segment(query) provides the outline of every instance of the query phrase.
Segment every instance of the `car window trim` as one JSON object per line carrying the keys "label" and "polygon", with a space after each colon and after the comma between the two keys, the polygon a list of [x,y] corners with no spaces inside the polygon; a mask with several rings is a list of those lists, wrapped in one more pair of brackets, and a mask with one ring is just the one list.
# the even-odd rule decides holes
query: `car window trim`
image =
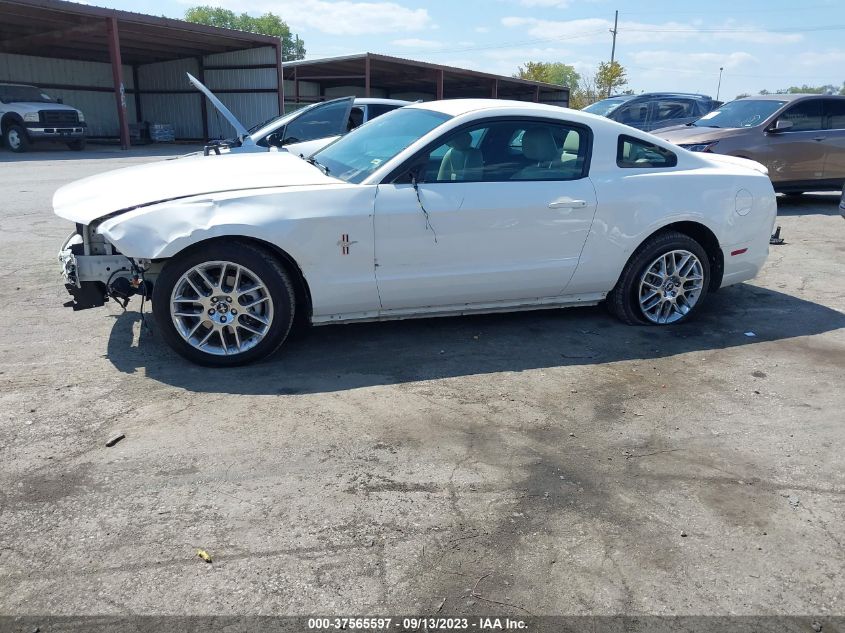
{"label": "car window trim", "polygon": [[831,98],[834,96],[830,96],[827,98],[822,99],[822,115],[824,128],[823,131],[845,131],[845,127],[828,127],[828,123],[827,119],[833,115],[826,115],[828,104],[841,103],[845,106],[845,99]]}
{"label": "car window trim", "polygon": [[[588,143],[580,176],[576,178],[559,179],[473,181],[461,181],[453,184],[505,182],[571,182],[589,177],[594,140],[594,136],[592,128],[582,123],[548,117],[532,117],[513,115],[505,115],[479,119],[462,124],[442,134],[419,150],[397,167],[392,170],[381,180],[379,184],[393,184],[395,180],[406,173],[425,156],[435,149],[443,144],[443,139],[471,127],[478,127],[482,125],[503,122],[519,122],[542,123],[564,126],[583,131]],[[443,184],[438,181],[425,184]]]}

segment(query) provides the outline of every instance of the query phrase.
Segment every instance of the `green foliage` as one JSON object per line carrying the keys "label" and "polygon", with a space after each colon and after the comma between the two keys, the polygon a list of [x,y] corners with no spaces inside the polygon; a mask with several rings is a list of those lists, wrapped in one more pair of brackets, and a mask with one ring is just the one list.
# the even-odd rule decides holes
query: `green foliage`
{"label": "green foliage", "polygon": [[610,96],[620,88],[628,83],[624,67],[616,61],[611,62],[602,62],[599,66],[596,75],[596,83],[600,93],[606,96]]}
{"label": "green foliage", "polygon": [[517,73],[514,76],[519,78],[537,81],[569,87],[573,89],[577,87],[580,77],[574,67],[560,62],[536,62],[528,61],[524,66],[520,66]]}
{"label": "green foliage", "polygon": [[268,12],[256,18],[245,13],[237,14],[230,10],[218,7],[206,6],[196,6],[188,9],[185,14],[185,19],[189,22],[279,37],[282,41],[283,60],[287,61],[303,59],[305,55],[304,41],[296,35],[292,35],[288,26],[279,16]]}

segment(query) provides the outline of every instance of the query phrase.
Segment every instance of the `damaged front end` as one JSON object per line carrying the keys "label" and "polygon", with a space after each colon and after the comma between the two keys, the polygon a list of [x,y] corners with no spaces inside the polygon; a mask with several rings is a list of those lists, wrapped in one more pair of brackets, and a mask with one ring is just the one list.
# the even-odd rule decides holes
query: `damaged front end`
{"label": "damaged front end", "polygon": [[103,306],[110,297],[125,308],[130,298],[135,295],[143,295],[149,299],[151,292],[151,284],[145,277],[151,262],[147,260],[134,260],[121,254],[101,236],[97,234],[94,227],[77,224],[76,230],[64,242],[58,256],[65,287],[72,298],[64,306],[72,307],[74,311]]}

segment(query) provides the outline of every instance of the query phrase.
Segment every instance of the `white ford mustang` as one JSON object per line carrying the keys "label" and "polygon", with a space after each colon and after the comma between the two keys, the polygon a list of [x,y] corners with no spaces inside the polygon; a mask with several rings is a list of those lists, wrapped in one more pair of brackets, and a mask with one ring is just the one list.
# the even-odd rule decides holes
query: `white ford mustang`
{"label": "white ford mustang", "polygon": [[134,293],[151,297],[154,316],[167,343],[189,360],[208,365],[235,365],[259,359],[281,347],[295,319],[318,324],[586,305],[604,302],[625,323],[661,325],[685,321],[701,309],[708,292],[755,277],[765,260],[776,213],[776,198],[763,166],[740,158],[688,152],[647,134],[600,117],[552,106],[493,100],[453,100],[416,104],[391,112],[337,140],[307,161],[289,153],[263,153],[165,161],[94,176],[61,188],[54,196],[55,213],[76,223],[76,230],[61,248],[60,260],[74,309],[103,305],[108,297],[123,303]]}

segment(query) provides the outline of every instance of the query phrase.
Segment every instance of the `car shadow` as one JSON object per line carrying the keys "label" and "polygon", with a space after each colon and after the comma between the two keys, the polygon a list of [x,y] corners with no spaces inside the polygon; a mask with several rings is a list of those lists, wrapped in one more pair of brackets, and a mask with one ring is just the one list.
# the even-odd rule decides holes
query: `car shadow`
{"label": "car shadow", "polygon": [[173,353],[159,337],[142,329],[138,344],[134,345],[140,314],[128,311],[117,317],[108,344],[107,356],[120,372],[133,373],[143,370],[146,377],[191,391],[242,394],[297,394],[333,392],[363,387],[544,368],[593,365],[631,360],[644,360],[735,347],[822,333],[845,327],[845,314],[830,308],[778,292],[742,283],[711,296],[700,318],[688,324],[663,328],[626,326],[609,316],[601,307],[535,311],[517,313],[328,326],[310,329],[305,335],[286,342],[282,350],[263,362],[243,367],[218,369],[195,366]]}
{"label": "car shadow", "polygon": [[777,200],[778,209],[777,213],[779,217],[788,216],[819,215],[841,215],[838,206],[841,193],[820,193],[808,193],[797,196],[778,195]]}

